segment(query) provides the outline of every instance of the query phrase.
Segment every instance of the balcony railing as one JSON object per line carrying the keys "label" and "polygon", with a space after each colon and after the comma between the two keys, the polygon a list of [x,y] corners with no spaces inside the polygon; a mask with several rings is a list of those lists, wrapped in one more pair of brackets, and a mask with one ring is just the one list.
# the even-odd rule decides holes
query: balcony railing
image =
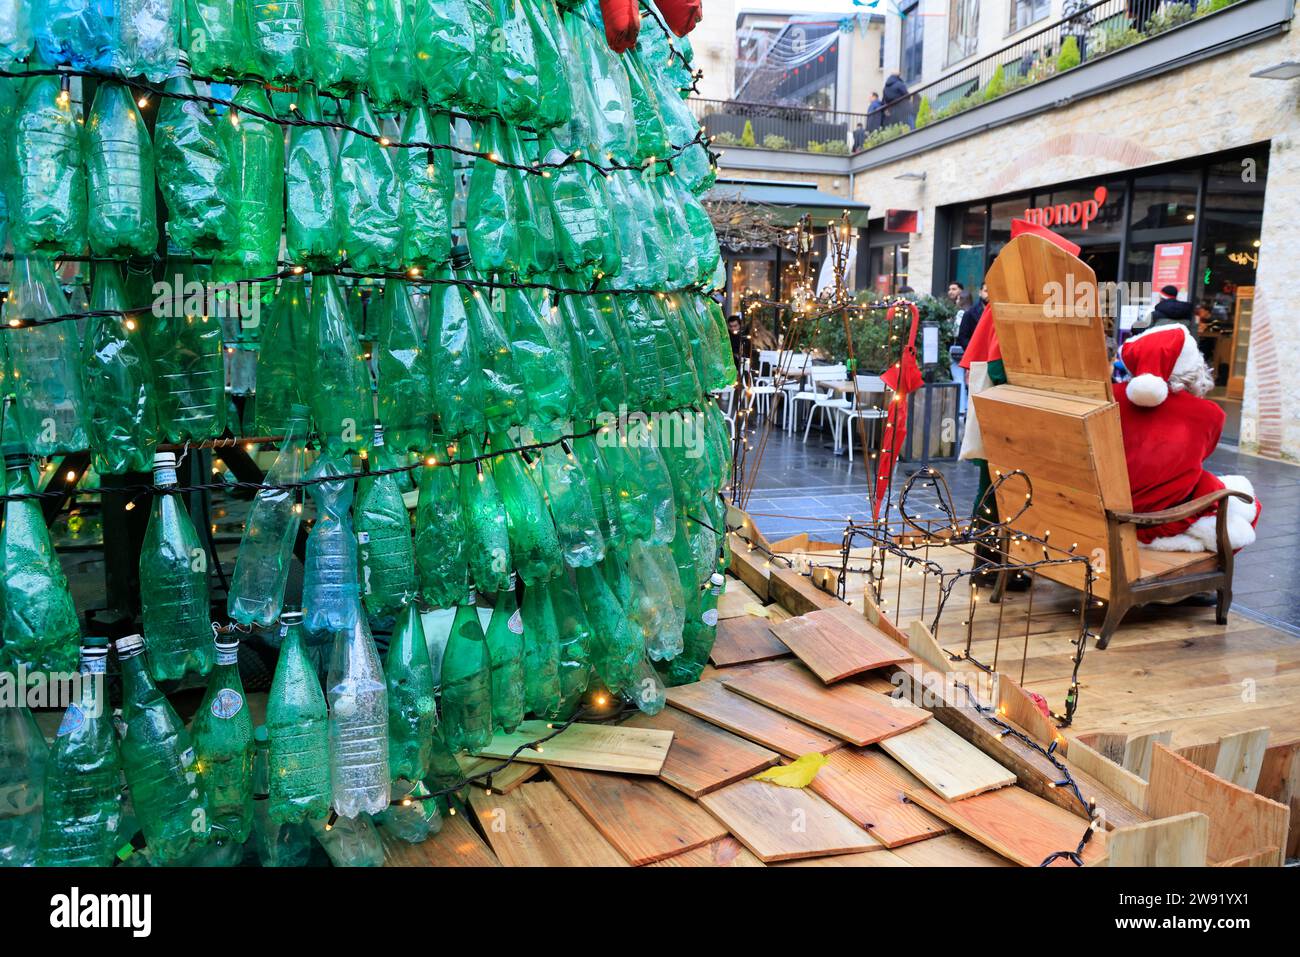
{"label": "balcony railing", "polygon": [[869,114],[804,109],[800,107],[699,99],[689,101],[701,123],[718,145],[842,154],[862,152],[1041,81],[1088,64],[1246,0],[1103,0],[952,71]]}

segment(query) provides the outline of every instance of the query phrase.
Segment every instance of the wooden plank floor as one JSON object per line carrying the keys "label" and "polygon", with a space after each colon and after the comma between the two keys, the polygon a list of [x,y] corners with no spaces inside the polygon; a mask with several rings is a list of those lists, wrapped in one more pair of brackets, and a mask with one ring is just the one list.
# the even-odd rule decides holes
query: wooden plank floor
{"label": "wooden plank floor", "polygon": [[[1089,644],[1080,672],[1079,704],[1071,732],[1113,731],[1131,734],[1172,728],[1174,748],[1209,742],[1230,733],[1268,726],[1272,744],[1300,738],[1300,638],[1232,612],[1227,625],[1215,625],[1213,608],[1150,606],[1130,612],[1104,652]],[[1008,593],[1002,607],[988,602],[989,591],[983,588],[972,619],[967,582],[958,583],[941,616],[935,637],[945,651],[960,652],[966,647],[966,620],[971,619],[971,653],[982,661],[1020,681],[1022,656],[1025,660],[1023,687],[1044,696],[1054,710],[1062,710],[1071,672],[1072,638],[1078,634],[1079,593],[1043,579],[1035,583],[1026,655],[1026,626],[1029,592]],[[910,568],[900,578],[897,559],[887,562],[884,611],[903,627],[919,616],[931,625],[936,609],[934,579],[923,584],[919,572]],[[928,557],[948,568],[970,567],[970,556],[954,548],[931,547]],[[864,576],[850,575],[845,592],[861,608]],[[1100,626],[1100,617],[1091,618],[1094,633]],[[1002,638],[996,639],[1000,613]]]}

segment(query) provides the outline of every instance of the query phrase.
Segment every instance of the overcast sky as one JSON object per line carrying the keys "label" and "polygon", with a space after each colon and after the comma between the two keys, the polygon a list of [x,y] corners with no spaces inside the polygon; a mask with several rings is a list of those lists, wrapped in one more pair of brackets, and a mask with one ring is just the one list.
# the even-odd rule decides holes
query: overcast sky
{"label": "overcast sky", "polygon": [[783,12],[835,13],[876,12],[863,7],[855,7],[851,0],[736,0],[737,13],[748,10],[771,10]]}

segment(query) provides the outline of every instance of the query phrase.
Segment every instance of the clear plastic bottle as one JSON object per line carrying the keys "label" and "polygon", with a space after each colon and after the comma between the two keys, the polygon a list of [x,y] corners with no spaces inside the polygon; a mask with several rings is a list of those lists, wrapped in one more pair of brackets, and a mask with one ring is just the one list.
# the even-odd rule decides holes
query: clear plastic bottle
{"label": "clear plastic bottle", "polygon": [[442,662],[442,715],[444,740],[452,751],[466,750],[475,752],[487,745],[493,734],[491,658],[476,607],[476,593],[470,589],[456,612]]}
{"label": "clear plastic bottle", "polygon": [[328,705],[315,668],[308,658],[304,644],[301,611],[287,611],[281,617],[281,637],[280,654],[266,708],[269,737],[269,816],[276,822],[298,822],[323,818],[327,815],[332,795],[330,784],[330,750]]}
{"label": "clear plastic bottle", "polygon": [[[369,480],[356,509],[357,544],[360,560],[361,589],[366,609],[373,617],[394,613],[416,593],[416,584],[411,519],[400,490],[396,474],[384,474]],[[376,426],[374,440],[377,447],[383,447],[383,428]]]}
{"label": "clear plastic bottle", "polygon": [[149,134],[131,91],[120,83],[100,83],[86,125],[86,160],[89,180],[88,235],[92,252],[101,257],[153,255],[158,245],[153,146]]}
{"label": "clear plastic bottle", "polygon": [[145,662],[144,638],[133,634],[115,642],[123,679],[123,720],[126,730],[121,742],[122,759],[132,807],[155,861],[163,864],[176,863],[207,842],[210,834],[209,812],[192,740],[174,709],[154,683]]}
{"label": "clear plastic bottle", "polygon": [[434,730],[437,724],[435,685],[424,631],[417,603],[412,598],[399,613],[384,664],[389,710],[389,766],[393,780],[420,781],[428,773]]}
{"label": "clear plastic bottle", "polygon": [[28,866],[35,864],[42,827],[43,805],[43,786],[47,756],[46,743],[31,713],[24,704],[0,707],[0,790],[5,800],[5,813],[0,818],[0,866]]}
{"label": "clear plastic bottle", "polygon": [[110,866],[120,841],[122,766],[117,737],[111,718],[106,681],[106,669],[109,641],[105,638],[86,638],[82,643],[78,698],[67,707],[51,748],[45,774],[44,811],[37,864],[44,866]]}
{"label": "clear plastic bottle", "polygon": [[299,867],[307,865],[310,855],[313,841],[310,827],[302,822],[286,823],[275,820],[270,813],[269,735],[266,726],[260,724],[254,731],[253,810],[253,834],[259,862],[264,867]]}
{"label": "clear plastic bottle", "polygon": [[360,814],[378,814],[388,805],[390,798],[388,747],[388,711],[386,683],[375,644],[360,608],[354,607],[351,626],[336,630],[327,684],[330,710],[330,763],[334,811],[343,818],[353,818]]}
{"label": "clear plastic bottle", "polygon": [[[227,600],[230,617],[239,623],[263,629],[271,628],[280,615],[295,541],[301,520],[300,490],[293,488],[269,488],[258,491],[248,516],[238,552]],[[306,406],[296,405],[291,408],[291,417],[279,454],[267,475],[265,484],[285,486],[299,482],[302,475],[308,412]]]}
{"label": "clear plastic bottle", "polygon": [[78,124],[70,96],[61,91],[57,75],[40,75],[26,81],[26,92],[13,126],[13,167],[6,171],[6,191],[14,252],[40,251],[52,255],[79,255],[86,244],[87,191],[82,142],[82,127]]}
{"label": "clear plastic bottle", "polygon": [[[307,540],[304,568],[303,601],[306,629],[310,634],[334,633],[351,630],[359,605],[357,542],[352,523],[351,507],[356,485],[352,478],[334,481],[323,481],[307,486],[316,504],[317,517]],[[328,453],[321,456],[308,474],[310,478],[341,476],[351,472],[346,459]]]}
{"label": "clear plastic bottle", "polygon": [[384,862],[384,851],[378,830],[369,814],[362,813],[350,818],[342,815],[328,825],[325,821],[312,822],[312,830],[334,866],[339,867],[381,867]]}
{"label": "clear plastic bottle", "polygon": [[122,76],[131,77],[143,74],[154,83],[161,82],[175,70],[180,52],[179,37],[183,16],[182,5],[174,0],[116,0],[116,15],[113,20],[115,36],[113,63],[115,72]]}
{"label": "clear plastic bottle", "polygon": [[[179,679],[188,671],[206,675],[214,664],[208,579],[208,557],[181,497],[173,492],[153,495],[153,506],[140,553],[140,576],[143,631],[149,646],[148,664],[155,680]],[[161,451],[154,458],[154,479],[156,486],[173,487],[177,484],[175,454]]]}
{"label": "clear plastic bottle", "polygon": [[309,77],[308,48],[304,17],[306,0],[249,0],[247,8],[250,41],[260,75],[270,80],[300,81]]}
{"label": "clear plastic bottle", "polygon": [[[80,632],[79,621],[63,569],[54,550],[39,499],[17,499],[6,503],[0,535],[0,558],[4,563],[4,575],[0,585],[0,609],[3,613],[0,641],[0,668],[13,669],[23,666],[31,670],[70,672],[75,669]],[[6,492],[14,495],[33,493],[32,458],[20,446],[7,445],[3,448]]]}
{"label": "clear plastic bottle", "polygon": [[507,588],[497,593],[492,615],[485,636],[491,662],[491,689],[493,725],[497,728],[511,734],[523,720],[525,708],[525,659],[524,624],[516,597],[514,575]]}
{"label": "clear plastic bottle", "polygon": [[157,180],[167,211],[166,233],[170,244],[180,251],[197,256],[210,256],[235,240],[236,226],[232,172],[223,143],[220,122],[206,110],[200,101],[182,98],[197,93],[190,75],[180,75],[169,79],[161,102],[154,131],[154,140]]}

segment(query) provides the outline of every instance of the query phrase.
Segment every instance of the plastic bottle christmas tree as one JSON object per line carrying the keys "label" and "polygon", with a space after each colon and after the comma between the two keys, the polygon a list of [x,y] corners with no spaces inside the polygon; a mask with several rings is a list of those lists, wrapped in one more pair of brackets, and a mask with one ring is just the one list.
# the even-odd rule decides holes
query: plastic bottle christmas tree
{"label": "plastic bottle christmas tree", "polygon": [[320,819],[327,815],[332,797],[330,782],[330,747],[328,706],[315,668],[308,659],[303,642],[302,611],[293,611],[282,614],[280,654],[267,704],[267,726],[269,734],[269,813],[272,820],[284,823]]}

